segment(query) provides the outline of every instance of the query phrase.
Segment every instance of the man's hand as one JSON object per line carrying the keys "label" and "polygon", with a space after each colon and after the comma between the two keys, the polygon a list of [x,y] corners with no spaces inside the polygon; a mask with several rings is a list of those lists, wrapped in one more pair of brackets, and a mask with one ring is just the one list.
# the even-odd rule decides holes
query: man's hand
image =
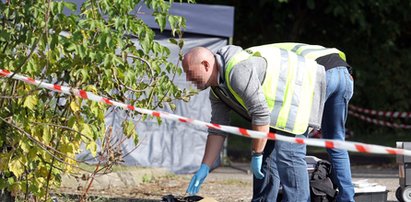
{"label": "man's hand", "polygon": [[[257,154],[253,152],[252,156],[251,165],[251,169],[254,175],[257,179],[261,179],[264,178],[264,174],[261,172],[263,155],[261,154],[264,150],[267,140],[267,138],[260,138],[258,139],[253,139],[252,142],[252,150],[256,152],[258,152],[258,154]],[[251,129],[262,132],[267,133],[269,132],[269,125],[257,125],[253,124]]]}
{"label": "man's hand", "polygon": [[210,168],[205,164],[203,163],[200,168],[192,178],[188,187],[186,191],[189,195],[195,195],[199,191],[201,184],[202,184],[209,173]]}
{"label": "man's hand", "polygon": [[254,155],[252,156],[251,165],[251,169],[254,175],[257,179],[261,179],[264,178],[264,174],[261,171],[262,163],[262,159],[263,155]]}

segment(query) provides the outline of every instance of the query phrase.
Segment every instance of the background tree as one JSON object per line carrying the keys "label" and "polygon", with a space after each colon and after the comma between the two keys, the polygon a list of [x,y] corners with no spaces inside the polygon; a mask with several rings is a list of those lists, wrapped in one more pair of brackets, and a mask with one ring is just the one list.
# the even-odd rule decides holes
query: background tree
{"label": "background tree", "polygon": [[[345,52],[349,63],[353,67],[355,80],[355,92],[351,103],[358,106],[367,108],[390,111],[411,111],[411,103],[407,100],[411,99],[411,64],[410,60],[411,56],[411,29],[411,14],[407,11],[411,10],[411,2],[406,0],[394,0],[390,1],[376,0],[357,1],[353,0],[344,1],[334,0],[325,1],[315,0],[264,0],[256,1],[248,0],[244,1],[222,0],[198,0],[197,3],[218,4],[230,5],[235,7],[235,31],[233,43],[245,47],[269,43],[293,41],[322,45],[328,47],[336,47]],[[349,116],[347,127],[355,132],[355,140],[365,141],[394,146],[396,141],[410,139],[409,130],[403,129],[396,129],[374,125]],[[409,120],[388,119],[386,121],[411,125]]]}
{"label": "background tree", "polygon": [[[153,40],[155,34],[138,16],[138,8],[144,4],[153,10],[156,21],[162,30],[169,23],[176,37],[181,36],[181,29],[185,24],[185,20],[178,16],[169,15],[170,2],[162,0],[86,0],[80,8],[80,14],[75,15],[76,5],[68,2],[47,0],[41,1],[12,0],[14,1],[0,1],[0,68],[44,81],[91,91],[102,96],[139,107],[153,109],[168,103],[173,108],[171,101],[177,99],[187,99],[190,92],[177,88],[172,81],[173,75],[182,73],[178,65],[167,62],[170,51]],[[107,129],[104,123],[104,116],[107,105],[83,100],[76,97],[55,93],[11,79],[0,78],[0,151],[0,189],[5,189],[14,196],[18,193],[24,193],[25,200],[31,197],[40,200],[49,200],[49,189],[59,185],[62,173],[78,172],[78,162],[75,158],[81,143],[85,143],[87,149],[99,157],[107,170],[112,165],[121,161],[116,145],[104,144],[110,141],[111,131]],[[128,121],[123,124],[126,137],[137,139],[132,121]],[[102,140],[104,147],[97,155],[96,140]],[[184,42],[178,38],[171,41],[181,48]],[[73,11],[71,15],[63,15],[65,8]],[[133,118],[145,118],[138,114],[128,113]],[[130,38],[137,38],[140,44],[134,44]]]}

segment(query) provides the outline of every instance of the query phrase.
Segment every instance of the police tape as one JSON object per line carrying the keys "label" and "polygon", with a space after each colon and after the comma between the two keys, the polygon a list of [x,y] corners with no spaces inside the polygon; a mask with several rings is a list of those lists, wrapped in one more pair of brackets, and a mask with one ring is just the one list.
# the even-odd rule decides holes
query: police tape
{"label": "police tape", "polygon": [[353,110],[351,111],[356,111],[356,112],[370,115],[377,116],[383,116],[389,118],[411,118],[411,112],[407,112],[391,111],[387,111],[375,110],[363,108],[357,106],[351,105],[349,105],[349,109]]}
{"label": "police tape", "polygon": [[372,123],[376,125],[384,126],[393,128],[404,129],[411,129],[411,125],[403,124],[399,124],[397,123],[380,120],[365,116],[361,114],[359,114],[353,111],[349,110],[349,114],[362,120],[367,122]]}
{"label": "police tape", "polygon": [[363,153],[386,154],[411,156],[411,150],[368,144],[356,142],[348,141],[321,139],[299,138],[284,136],[273,133],[267,133],[230,126],[208,123],[201,121],[184,117],[166,112],[157,111],[140,108],[130,105],[112,100],[83,90],[55,84],[51,84],[18,74],[15,74],[7,70],[0,69],[0,76],[22,81],[29,84],[35,85],[38,87],[43,88],[62,93],[77,96],[86,100],[90,100],[107,104],[123,108],[125,110],[135,111],[139,113],[172,120],[200,127],[206,129],[211,128],[241,136],[252,138],[266,138],[272,140],[276,140],[300,144],[305,144],[311,146],[322,147],[330,149],[343,149],[345,150]]}

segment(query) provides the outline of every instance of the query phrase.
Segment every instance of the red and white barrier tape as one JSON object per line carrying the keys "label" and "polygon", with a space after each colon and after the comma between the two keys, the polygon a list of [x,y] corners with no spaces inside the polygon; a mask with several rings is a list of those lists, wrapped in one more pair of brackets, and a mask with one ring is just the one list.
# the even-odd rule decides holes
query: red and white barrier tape
{"label": "red and white barrier tape", "polygon": [[411,118],[411,112],[407,112],[389,111],[383,111],[368,109],[358,107],[353,105],[349,105],[349,109],[350,109],[353,111],[359,112],[360,113],[372,115],[377,116],[382,116],[390,118]]}
{"label": "red and white barrier tape", "polygon": [[400,155],[411,156],[411,150],[402,149],[369,144],[347,141],[316,139],[295,138],[271,133],[267,133],[229,126],[203,122],[198,120],[192,119],[169,113],[144,109],[105,98],[95,94],[81,90],[59,85],[46,83],[27,77],[18,74],[14,74],[7,70],[0,69],[0,76],[14,79],[43,88],[58,92],[76,96],[97,102],[102,102],[111,105],[121,107],[126,110],[136,111],[136,112],[153,116],[172,120],[192,125],[198,126],[205,129],[212,128],[238,135],[253,138],[267,138],[272,140],[276,140],[319,147],[323,147],[331,149],[344,149],[357,152],[366,153]]}
{"label": "red and white barrier tape", "polygon": [[385,121],[372,118],[368,117],[365,116],[357,113],[350,110],[349,109],[349,114],[360,119],[365,121],[371,123],[378,125],[394,128],[409,129],[411,129],[411,125],[401,124],[394,123]]}

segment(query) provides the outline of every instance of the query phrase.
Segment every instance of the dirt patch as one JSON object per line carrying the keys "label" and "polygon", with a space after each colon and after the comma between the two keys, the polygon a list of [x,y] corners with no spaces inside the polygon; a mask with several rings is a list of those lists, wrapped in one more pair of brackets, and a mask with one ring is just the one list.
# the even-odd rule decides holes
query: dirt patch
{"label": "dirt patch", "polygon": [[[193,174],[179,175],[172,174],[168,172],[164,172],[160,175],[153,175],[143,174],[133,171],[134,172],[127,172],[128,179],[120,173],[111,174],[110,177],[101,177],[96,179],[97,184],[89,190],[90,201],[159,201],[162,197],[170,194],[182,198],[186,196],[185,192]],[[252,193],[252,176],[245,170],[234,169],[231,167],[221,167],[211,172],[203,184],[198,195],[210,197],[218,201],[250,201]],[[75,195],[82,195],[81,188],[85,186],[85,182],[71,179],[71,183],[67,183],[69,178],[65,178],[66,182],[63,185],[57,192],[65,195],[59,196],[59,201],[75,201]],[[132,177],[132,182],[138,181],[139,183],[130,183]],[[145,178],[141,180],[135,178]]]}
{"label": "dirt patch", "polygon": [[[111,174],[110,177],[101,178],[95,182],[101,183],[93,186],[89,193],[94,197],[89,201],[116,201],[120,202],[125,201],[130,202],[134,201],[143,202],[147,202],[160,201],[162,197],[171,194],[177,197],[186,197],[185,192],[193,174],[180,175],[176,175],[169,172],[161,172],[153,168],[147,169],[135,169],[135,170],[127,172],[119,172]],[[252,193],[252,176],[249,171],[249,164],[245,163],[229,167],[220,167],[211,172],[203,184],[198,195],[209,197],[221,202],[232,201],[251,201]],[[377,164],[356,166],[352,166],[353,181],[362,180],[368,180],[368,182],[386,186],[388,193],[388,201],[396,201],[394,194],[399,185],[398,182],[398,167],[394,164],[387,164],[381,165]],[[63,184],[64,186],[57,192],[68,194],[82,194],[77,189],[81,181],[71,180],[71,186],[67,180]],[[57,201],[75,201],[64,195]]]}

